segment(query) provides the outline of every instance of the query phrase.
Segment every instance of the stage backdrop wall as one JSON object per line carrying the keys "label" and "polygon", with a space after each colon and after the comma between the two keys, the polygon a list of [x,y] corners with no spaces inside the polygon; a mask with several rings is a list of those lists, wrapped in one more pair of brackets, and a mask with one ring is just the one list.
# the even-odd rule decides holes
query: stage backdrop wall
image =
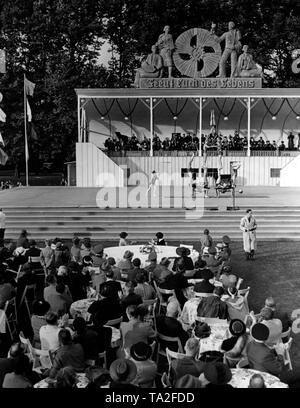
{"label": "stage backdrop wall", "polygon": [[[172,183],[179,185],[185,184],[188,179],[187,169],[189,168],[191,157],[146,157],[142,156],[134,157],[113,157],[113,159],[108,158],[101,150],[91,143],[76,143],[76,173],[77,180],[76,185],[82,187],[114,186],[121,187],[126,184],[131,185],[141,184],[146,186],[153,170],[160,172],[161,185],[168,185]],[[294,159],[291,157],[229,157],[223,157],[223,168],[221,174],[230,174],[230,162],[239,162],[241,166],[239,170],[237,182],[239,186],[278,186],[280,179],[280,170]],[[212,156],[207,158],[207,166],[210,171],[216,171],[218,166],[217,162],[218,158]],[[199,169],[203,167],[203,157],[196,156],[192,164],[192,168]]]}

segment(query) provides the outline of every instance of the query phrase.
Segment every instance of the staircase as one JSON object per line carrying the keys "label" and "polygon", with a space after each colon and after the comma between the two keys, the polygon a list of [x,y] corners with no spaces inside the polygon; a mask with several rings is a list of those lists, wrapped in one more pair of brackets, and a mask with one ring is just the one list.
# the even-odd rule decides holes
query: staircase
{"label": "staircase", "polygon": [[[205,228],[209,228],[211,235],[217,240],[225,234],[230,236],[232,240],[242,240],[242,234],[239,228],[240,219],[245,213],[246,207],[242,207],[237,211],[221,211],[205,210],[203,218],[195,218],[192,210],[179,209],[175,208],[168,209],[158,208],[127,209],[117,208],[100,209],[92,206],[71,206],[66,206],[6,207],[5,212],[7,217],[5,238],[16,239],[22,229],[26,229],[31,237],[39,241],[48,238],[60,237],[66,239],[72,238],[74,233],[81,237],[88,236],[97,241],[117,241],[120,231],[128,231],[131,240],[148,241],[160,230],[164,233],[167,241],[197,241]],[[300,240],[300,206],[288,207],[252,206],[258,225],[257,235],[260,240]]]}

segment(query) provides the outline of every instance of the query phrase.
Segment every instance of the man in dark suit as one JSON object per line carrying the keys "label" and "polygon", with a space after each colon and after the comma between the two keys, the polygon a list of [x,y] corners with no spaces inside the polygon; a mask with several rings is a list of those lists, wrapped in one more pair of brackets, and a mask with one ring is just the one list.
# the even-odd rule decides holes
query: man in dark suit
{"label": "man in dark suit", "polygon": [[195,284],[194,291],[200,293],[213,293],[215,286],[208,281],[214,277],[214,274],[208,269],[204,269],[202,272],[202,277],[203,281]]}
{"label": "man in dark suit", "polygon": [[186,300],[187,300],[183,293],[183,289],[185,289],[190,286],[187,277],[184,276],[185,271],[186,271],[185,267],[185,263],[183,259],[180,259],[177,264],[177,266],[176,271],[166,277],[165,280],[160,286],[163,289],[169,289],[169,290],[173,289],[175,290],[175,294],[182,308]]}
{"label": "man in dark suit", "polygon": [[116,299],[117,300],[119,300],[119,293],[122,293],[122,290],[120,282],[118,282],[113,279],[114,275],[114,273],[111,268],[111,267],[106,260],[100,267],[100,269],[104,272],[105,272],[106,277],[106,281],[104,283],[100,284],[100,291],[102,286],[104,285],[108,285],[111,289],[112,297]]}
{"label": "man in dark suit", "polygon": [[25,350],[24,346],[20,343],[14,343],[11,347],[9,351],[9,354],[8,358],[0,358],[0,388],[2,388],[2,385],[5,375],[14,371],[15,363],[16,360],[19,356],[24,355]]}
{"label": "man in dark suit", "polygon": [[228,317],[228,311],[227,304],[221,300],[221,296],[225,293],[222,287],[216,287],[214,290],[212,295],[208,297],[204,297],[199,304],[197,310],[197,316],[202,317],[212,318],[227,319]]}
{"label": "man in dark suit", "polygon": [[181,324],[177,319],[179,310],[178,307],[178,302],[175,298],[174,301],[169,301],[167,309],[166,315],[161,315],[157,317],[156,321],[157,331],[161,334],[172,337],[179,337],[183,349],[185,344],[189,337],[187,332],[183,328]]}
{"label": "man in dark suit", "polygon": [[156,235],[157,240],[156,241],[156,245],[165,246],[166,244],[165,239],[164,241],[164,236],[162,232],[158,232]]}
{"label": "man in dark suit", "polygon": [[248,345],[246,350],[250,368],[260,371],[269,373],[280,378],[281,381],[289,384],[290,386],[297,382],[299,385],[300,377],[300,369],[290,370],[285,366],[283,357],[281,354],[277,354],[275,350],[268,347],[265,343],[269,336],[269,330],[267,326],[261,323],[257,323],[251,327],[251,333],[252,341]]}

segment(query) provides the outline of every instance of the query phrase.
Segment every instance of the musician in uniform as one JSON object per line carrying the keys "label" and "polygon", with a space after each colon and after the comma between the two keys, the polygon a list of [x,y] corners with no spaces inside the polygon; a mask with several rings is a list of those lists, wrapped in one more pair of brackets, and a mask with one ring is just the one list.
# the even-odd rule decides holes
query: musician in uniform
{"label": "musician in uniform", "polygon": [[240,228],[243,233],[243,242],[244,250],[246,254],[246,258],[247,260],[255,258],[254,257],[254,253],[256,249],[256,234],[257,224],[256,220],[252,214],[252,209],[247,209],[246,214],[241,220],[240,224]]}

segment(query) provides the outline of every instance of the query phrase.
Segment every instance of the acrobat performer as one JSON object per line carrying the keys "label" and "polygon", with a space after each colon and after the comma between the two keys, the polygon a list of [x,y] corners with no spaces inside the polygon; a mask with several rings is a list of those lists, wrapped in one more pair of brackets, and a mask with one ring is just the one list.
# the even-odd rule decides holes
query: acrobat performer
{"label": "acrobat performer", "polygon": [[152,188],[154,197],[156,197],[156,191],[159,184],[159,177],[158,172],[157,174],[155,170],[152,171],[150,182],[149,185],[147,192],[148,193]]}

